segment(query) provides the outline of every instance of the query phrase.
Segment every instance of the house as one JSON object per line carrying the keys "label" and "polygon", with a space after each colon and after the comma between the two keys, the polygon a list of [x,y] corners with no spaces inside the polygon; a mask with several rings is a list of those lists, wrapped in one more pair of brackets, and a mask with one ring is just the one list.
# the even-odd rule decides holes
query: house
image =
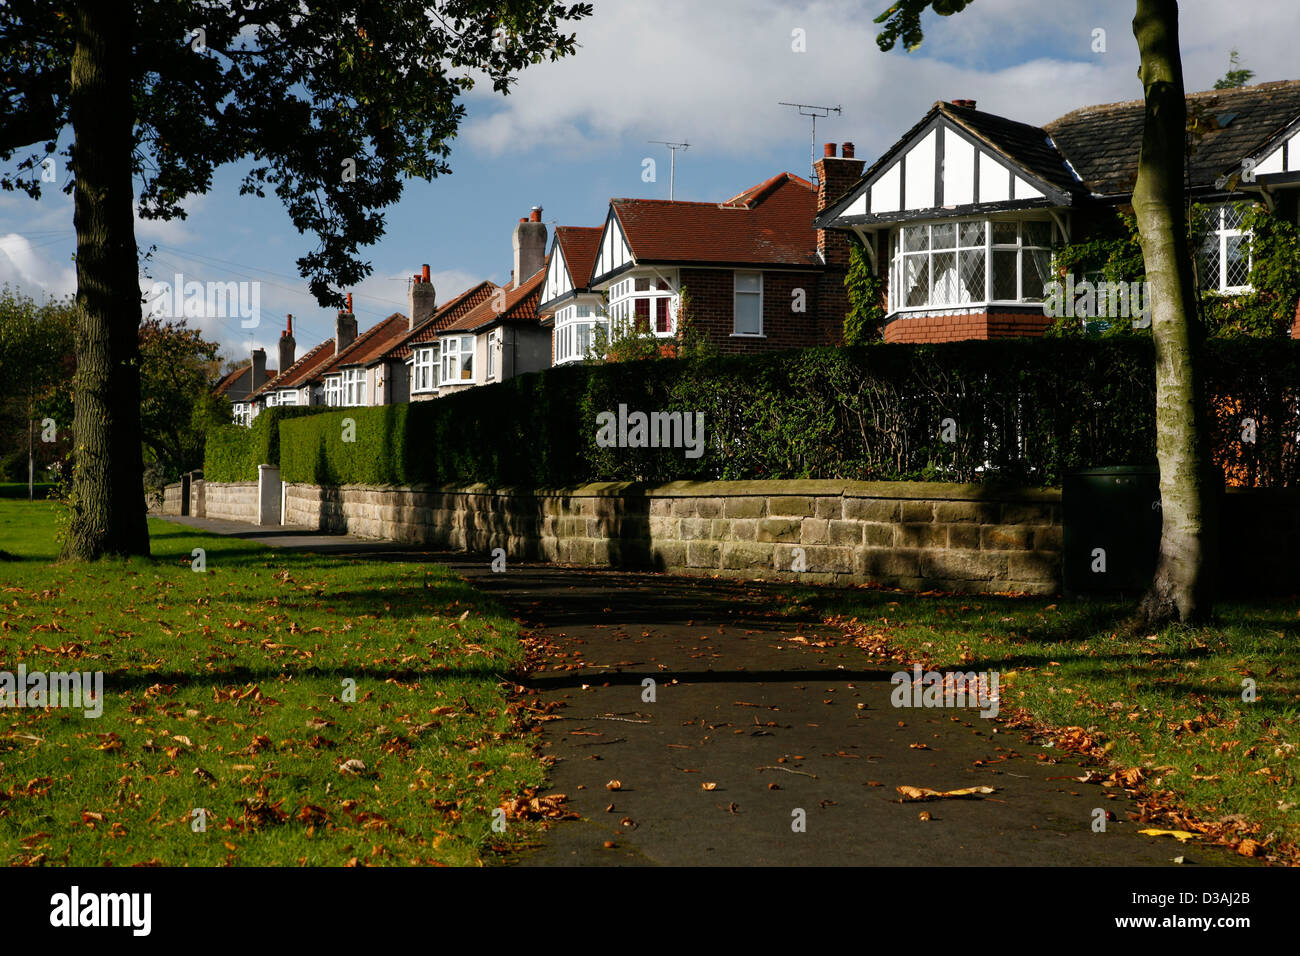
{"label": "house", "polygon": [[299,359],[294,359],[296,343],[293,336],[292,327],[293,315],[288,315],[285,329],[279,341],[280,360],[283,371],[263,385],[254,395],[254,415],[263,408],[278,406],[306,406],[320,403],[319,389],[313,394],[312,383],[315,372],[334,356],[334,340],[327,340],[310,350]]}
{"label": "house", "polygon": [[[1053,250],[1088,237],[1101,221],[1113,221],[1115,210],[1131,203],[1146,108],[1141,100],[1083,108],[1040,127],[978,110],[974,99],[936,103],[922,119],[815,218],[816,227],[856,235],[886,287],[885,340],[896,342],[931,342],[1041,334],[1053,320],[1042,306],[1047,286],[1054,280]],[[1190,201],[1211,207],[1208,237],[1198,256],[1204,289],[1228,293],[1243,290],[1248,270],[1238,202],[1261,202],[1296,223],[1300,165],[1300,81],[1287,81],[1229,90],[1194,93],[1187,96],[1191,145],[1186,172]]]}
{"label": "house", "polygon": [[[814,229],[811,223],[825,197],[823,189],[787,171],[719,203],[625,198],[611,200],[589,277],[581,288],[572,272],[549,287],[543,308],[556,314],[556,334],[564,327],[558,314],[570,286],[606,298],[612,330],[633,326],[664,338],[677,336],[682,288],[687,289],[692,305],[691,323],[721,352],[740,352],[839,343],[848,302],[843,285],[850,245],[846,236]],[[846,157],[821,160],[817,168],[822,179],[827,166],[838,167],[829,180],[847,188],[862,169],[848,143]],[[564,342],[557,350],[557,361],[572,360],[573,350]]]}
{"label": "house", "polygon": [[266,368],[266,351],[260,348],[252,350],[250,363],[228,373],[219,381],[214,390],[219,395],[223,395],[231,401],[233,419],[236,423],[248,425],[256,413],[253,397],[267,381],[277,375],[277,370]]}
{"label": "house", "polygon": [[514,265],[511,280],[504,286],[496,288],[480,302],[436,332],[437,358],[435,387],[440,396],[479,385],[502,381],[523,374],[548,368],[551,363],[551,332],[540,325],[537,307],[542,287],[548,273],[547,230],[541,219],[541,207],[533,207],[530,216],[520,219],[512,234]]}
{"label": "house", "polygon": [[600,227],[557,227],[549,254],[546,278],[539,296],[538,312],[541,326],[551,330],[552,346],[551,363],[557,365],[583,360],[592,346],[597,330],[607,329],[601,294],[592,290],[590,281],[604,229]]}
{"label": "house", "polygon": [[390,362],[394,370],[401,369],[404,383],[402,387],[407,401],[422,401],[437,397],[440,366],[439,332],[488,299],[498,288],[492,281],[485,280],[464,291],[437,309],[432,319],[402,337],[385,354],[385,359]]}

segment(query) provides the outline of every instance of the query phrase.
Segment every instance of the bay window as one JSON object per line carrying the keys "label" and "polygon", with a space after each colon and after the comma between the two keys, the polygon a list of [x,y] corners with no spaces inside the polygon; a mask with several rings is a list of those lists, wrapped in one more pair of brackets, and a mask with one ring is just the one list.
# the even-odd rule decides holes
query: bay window
{"label": "bay window", "polygon": [[423,346],[415,348],[413,352],[412,381],[412,392],[426,392],[431,391],[437,386],[437,344],[430,346]]}
{"label": "bay window", "polygon": [[591,347],[596,330],[604,326],[603,318],[596,307],[588,303],[575,303],[558,310],[555,315],[555,364],[583,360]]}
{"label": "bay window", "polygon": [[890,312],[914,308],[936,308],[995,303],[1041,302],[1051,276],[1054,227],[1049,220],[986,220],[978,219],[904,225],[892,234],[890,269]]}
{"label": "bay window", "polygon": [[474,336],[451,336],[440,339],[441,361],[440,385],[446,385],[474,382]]}
{"label": "bay window", "polygon": [[343,404],[342,397],[343,392],[342,385],[342,375],[336,375],[327,376],[324,383],[324,400],[326,405],[334,407],[339,406]]}
{"label": "bay window", "polygon": [[359,406],[365,404],[365,368],[348,368],[343,371],[342,378],[342,404],[346,406]]}
{"label": "bay window", "polygon": [[668,278],[657,276],[633,276],[614,284],[610,290],[610,315],[613,328],[622,329],[631,325],[638,331],[649,331],[660,337],[670,337],[675,334],[677,300],[673,282]]}

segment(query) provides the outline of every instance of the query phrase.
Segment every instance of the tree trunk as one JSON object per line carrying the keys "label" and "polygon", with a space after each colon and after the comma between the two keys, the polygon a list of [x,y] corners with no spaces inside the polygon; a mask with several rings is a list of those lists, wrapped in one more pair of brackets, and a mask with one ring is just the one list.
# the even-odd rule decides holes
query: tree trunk
{"label": "tree trunk", "polygon": [[1198,622],[1212,614],[1216,487],[1210,480],[1211,464],[1206,439],[1207,413],[1200,356],[1203,329],[1196,313],[1193,267],[1187,239],[1184,179],[1186,148],[1186,106],[1178,38],[1178,8],[1176,0],[1138,0],[1133,29],[1141,54],[1140,76],[1145,92],[1145,124],[1133,201],[1152,304],[1152,331],[1155,348],[1157,450],[1163,522],[1159,556],[1153,584],[1141,603],[1137,620],[1150,627],[1173,621]]}
{"label": "tree trunk", "polygon": [[141,308],[133,214],[131,60],[133,45],[133,5],[82,0],[76,6],[76,36],[68,107],[74,131],[73,170],[75,177],[74,220],[77,236],[77,316],[72,516],[64,552],[70,557],[90,560],[106,554],[149,554],[149,542],[145,514],[140,422],[139,331]]}

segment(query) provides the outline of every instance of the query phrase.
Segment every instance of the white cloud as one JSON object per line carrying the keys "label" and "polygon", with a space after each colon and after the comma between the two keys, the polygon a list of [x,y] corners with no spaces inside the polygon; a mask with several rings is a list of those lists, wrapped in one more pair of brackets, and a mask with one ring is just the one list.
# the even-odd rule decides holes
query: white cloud
{"label": "white cloud", "polygon": [[[872,18],[889,4],[884,0],[804,0],[790,4],[767,0],[660,0],[650,3],[597,4],[595,15],[575,27],[581,47],[574,58],[530,68],[507,99],[476,90],[462,139],[492,156],[545,149],[557,158],[618,149],[641,140],[685,138],[699,152],[731,156],[760,153],[807,140],[809,124],[778,100],[843,106],[843,114],[818,123],[818,140],[854,140],[862,157],[878,156],[937,99],[972,98],[984,109],[1040,124],[1081,106],[1140,97],[1137,45],[1131,30],[1134,0],[983,0],[951,18],[929,18],[925,43],[915,54],[879,52]],[[1226,70],[1229,48],[1240,48],[1243,65],[1256,71],[1259,80],[1295,78],[1291,31],[1265,27],[1295,22],[1294,0],[1252,0],[1249,18],[1236,5],[1200,0],[1183,0],[1181,30],[1188,89],[1205,89]],[[805,30],[807,53],[791,51],[791,30]],[[1093,29],[1106,30],[1106,53],[1092,52]]]}

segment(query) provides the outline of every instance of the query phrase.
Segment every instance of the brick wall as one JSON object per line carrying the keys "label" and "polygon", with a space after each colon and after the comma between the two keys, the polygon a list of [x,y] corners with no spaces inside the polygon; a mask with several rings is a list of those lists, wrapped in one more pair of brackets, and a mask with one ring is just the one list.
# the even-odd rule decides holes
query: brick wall
{"label": "brick wall", "polygon": [[[732,353],[763,351],[822,344],[824,322],[820,321],[820,294],[823,281],[817,272],[763,272],[763,338],[734,337],[734,269],[684,269],[679,274],[690,295],[696,327],[707,334],[711,343],[721,352]],[[795,288],[804,290],[804,312],[793,312]]]}
{"label": "brick wall", "polygon": [[1053,320],[1042,313],[1041,307],[1035,306],[1029,309],[949,314],[924,314],[904,315],[886,323],[884,337],[887,342],[926,343],[1027,336],[1040,337]]}

